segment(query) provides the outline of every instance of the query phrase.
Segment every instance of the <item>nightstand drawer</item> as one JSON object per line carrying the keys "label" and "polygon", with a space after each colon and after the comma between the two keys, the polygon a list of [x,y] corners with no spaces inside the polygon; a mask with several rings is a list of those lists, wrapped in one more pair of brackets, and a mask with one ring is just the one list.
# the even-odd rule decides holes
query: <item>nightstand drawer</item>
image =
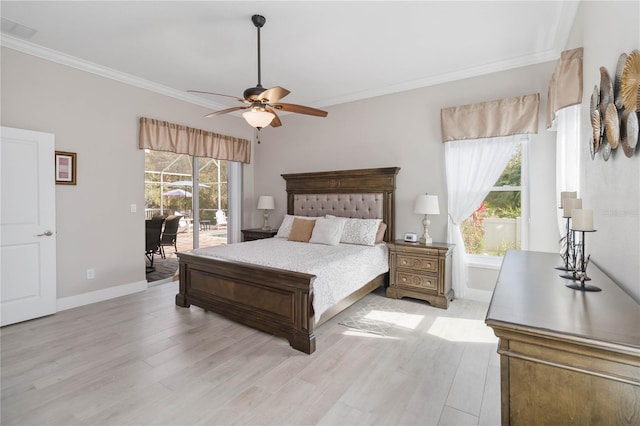
{"label": "nightstand drawer", "polygon": [[242,240],[246,242],[247,241],[251,241],[260,239],[273,238],[277,233],[278,229],[267,230],[263,230],[259,228],[255,229],[247,229],[241,230],[242,234]]}
{"label": "nightstand drawer", "polygon": [[438,272],[438,262],[437,258],[421,257],[417,256],[413,256],[402,254],[397,254],[397,267],[402,268],[418,269],[422,271],[429,272]]}
{"label": "nightstand drawer", "polygon": [[437,276],[418,274],[407,272],[401,271],[397,271],[397,276],[396,281],[397,285],[412,287],[416,287],[422,289],[426,289],[437,290],[438,286],[438,280]]}

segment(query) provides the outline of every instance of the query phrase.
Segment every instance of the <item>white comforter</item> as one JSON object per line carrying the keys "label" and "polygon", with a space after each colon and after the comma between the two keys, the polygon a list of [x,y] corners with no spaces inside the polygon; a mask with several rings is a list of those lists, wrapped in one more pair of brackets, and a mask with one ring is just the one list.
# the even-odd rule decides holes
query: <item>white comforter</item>
{"label": "white comforter", "polygon": [[220,258],[316,275],[313,304],[316,323],[326,310],[377,276],[389,270],[387,249],[385,243],[374,246],[367,246],[348,244],[333,246],[288,241],[282,238],[272,238],[227,245],[192,250],[193,254],[208,257]]}

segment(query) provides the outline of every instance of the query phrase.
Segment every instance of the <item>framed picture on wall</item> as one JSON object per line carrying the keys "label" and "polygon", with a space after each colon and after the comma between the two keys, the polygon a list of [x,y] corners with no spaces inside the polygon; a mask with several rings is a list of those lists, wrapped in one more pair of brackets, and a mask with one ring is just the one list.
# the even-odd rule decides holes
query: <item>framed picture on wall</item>
{"label": "framed picture on wall", "polygon": [[67,185],[76,185],[77,153],[57,151],[55,153],[55,176],[56,184]]}

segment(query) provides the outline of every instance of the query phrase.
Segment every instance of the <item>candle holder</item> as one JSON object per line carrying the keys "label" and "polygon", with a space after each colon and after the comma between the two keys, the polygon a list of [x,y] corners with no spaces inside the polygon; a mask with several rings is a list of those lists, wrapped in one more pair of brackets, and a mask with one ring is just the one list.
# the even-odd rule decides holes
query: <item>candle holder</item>
{"label": "candle holder", "polygon": [[573,235],[570,228],[570,217],[565,217],[566,221],[566,234],[561,241],[565,242],[564,243],[564,252],[560,255],[564,262],[564,265],[555,267],[555,269],[566,271],[574,271],[576,267],[575,252],[575,247],[572,236]]}
{"label": "candle holder", "polygon": [[[595,232],[595,230],[572,230],[573,232],[574,246],[579,247],[579,267],[574,270],[572,274],[561,275],[561,277],[572,280],[573,282],[565,285],[568,287],[575,290],[593,292],[598,292],[602,290],[598,287],[593,285],[586,284],[586,281],[590,281],[591,279],[587,274],[587,269],[590,259],[590,254],[585,259],[585,232]],[[575,243],[576,239],[576,233],[581,233],[580,243]]]}

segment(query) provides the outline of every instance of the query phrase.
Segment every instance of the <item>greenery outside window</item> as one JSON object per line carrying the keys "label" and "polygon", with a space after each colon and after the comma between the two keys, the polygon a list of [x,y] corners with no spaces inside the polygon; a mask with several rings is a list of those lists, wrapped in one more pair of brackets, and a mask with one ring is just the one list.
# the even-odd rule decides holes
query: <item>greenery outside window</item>
{"label": "greenery outside window", "polygon": [[487,196],[470,217],[464,220],[461,225],[461,229],[465,243],[466,251],[472,263],[498,267],[502,257],[509,248],[519,250],[526,247],[527,213],[527,201],[526,168],[526,142],[522,142],[517,148],[505,169]]}

